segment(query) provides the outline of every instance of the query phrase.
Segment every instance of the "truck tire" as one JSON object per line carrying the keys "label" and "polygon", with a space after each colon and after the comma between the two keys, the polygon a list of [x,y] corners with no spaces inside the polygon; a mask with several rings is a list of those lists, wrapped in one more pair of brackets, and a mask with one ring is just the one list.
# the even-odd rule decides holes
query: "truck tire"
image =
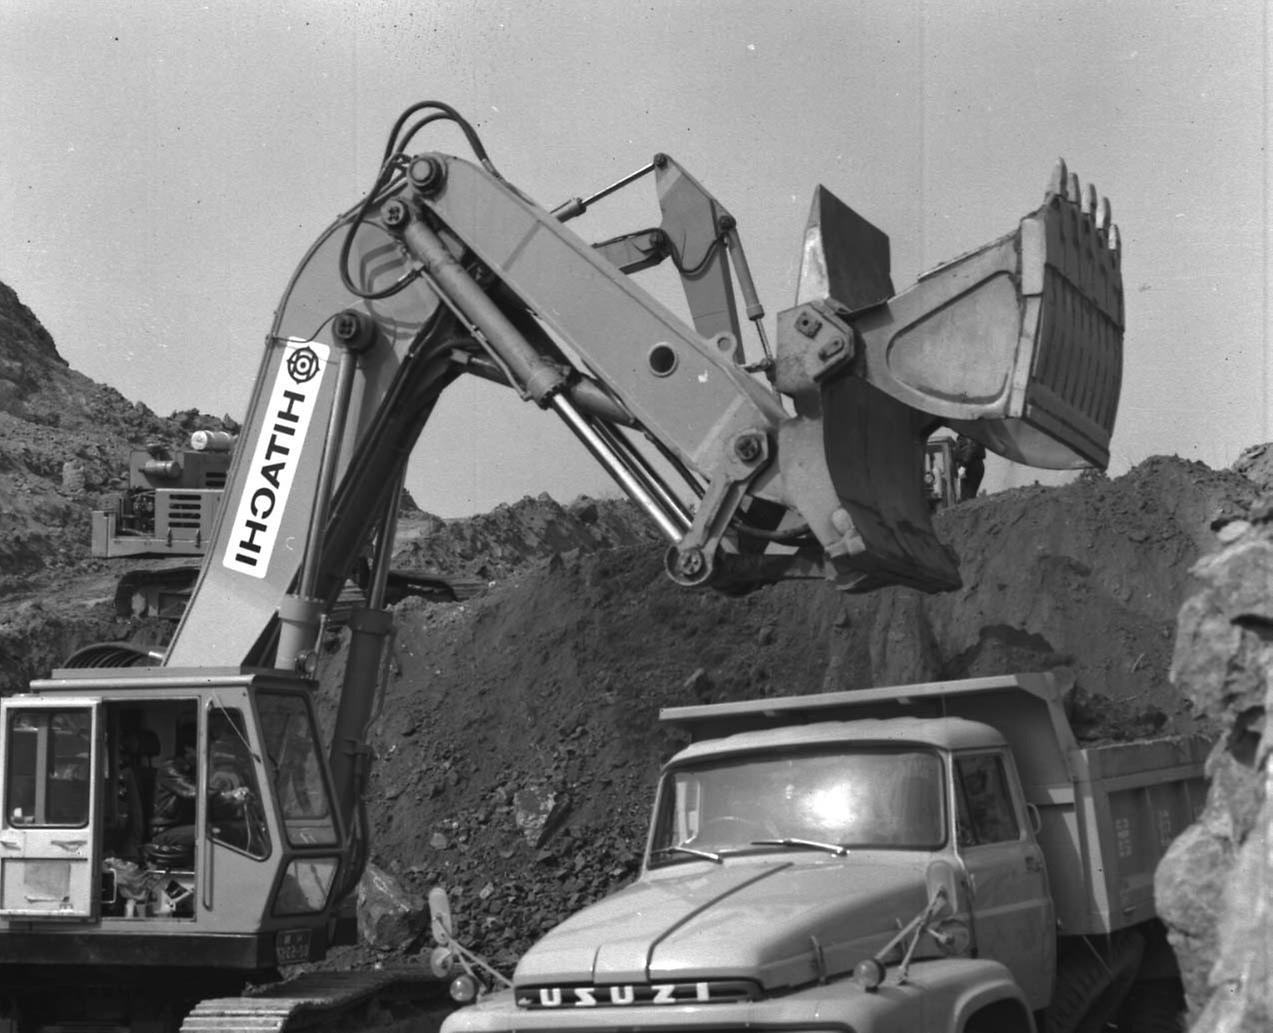
{"label": "truck tire", "polygon": [[1174,979],[1141,980],[1133,986],[1122,1004],[1117,1021],[1119,1033],[1185,1033],[1185,1004],[1179,981]]}
{"label": "truck tire", "polygon": [[1056,986],[1051,1003],[1045,1013],[1043,1033],[1100,1033],[1117,1013],[1135,980],[1145,948],[1144,936],[1134,930],[1125,930],[1110,937],[1106,957],[1100,957],[1095,943],[1077,942],[1063,945],[1058,961]]}

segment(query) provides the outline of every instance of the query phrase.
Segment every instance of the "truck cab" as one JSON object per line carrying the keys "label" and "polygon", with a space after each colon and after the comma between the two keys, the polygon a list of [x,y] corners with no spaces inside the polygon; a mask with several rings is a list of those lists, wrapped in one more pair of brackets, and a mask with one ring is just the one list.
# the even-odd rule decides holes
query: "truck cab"
{"label": "truck cab", "polygon": [[[894,922],[926,906],[924,873],[937,862],[956,874],[960,915],[966,916],[971,951],[1006,961],[1016,980],[1038,1008],[1047,1002],[1052,986],[1040,975],[1054,968],[1053,910],[1041,848],[1037,844],[1013,757],[1002,735],[987,725],[955,718],[834,722],[739,734],[690,746],[670,763],[661,780],[648,856],[649,871],[682,878],[688,866],[727,863],[790,866],[768,885],[793,877],[807,890],[822,882],[825,889],[807,895],[816,904],[818,929],[802,929],[798,935],[817,935],[825,955],[840,956],[850,971],[855,963],[853,940],[869,955],[895,932]],[[840,897],[845,906],[828,915],[824,899]],[[899,892],[879,893],[887,883]]]}

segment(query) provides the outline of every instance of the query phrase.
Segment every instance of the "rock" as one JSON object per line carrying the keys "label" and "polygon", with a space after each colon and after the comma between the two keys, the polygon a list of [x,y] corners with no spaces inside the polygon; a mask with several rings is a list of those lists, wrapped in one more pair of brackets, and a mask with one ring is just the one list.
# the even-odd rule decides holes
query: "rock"
{"label": "rock", "polygon": [[369,863],[359,883],[357,895],[357,914],[360,937],[365,944],[379,951],[392,951],[404,948],[418,938],[428,925],[429,915],[426,901],[420,896],[405,889],[397,879],[374,864]]}
{"label": "rock", "polygon": [[1207,764],[1211,782],[1203,816],[1173,843],[1156,874],[1155,893],[1158,909],[1180,963],[1194,1033],[1256,1033],[1270,1028],[1268,989],[1268,931],[1273,920],[1273,885],[1267,848],[1273,805],[1267,797],[1272,740],[1266,718],[1273,695],[1273,528],[1234,519],[1219,529],[1223,549],[1199,561],[1192,570],[1201,587],[1181,606],[1171,676],[1193,707],[1219,725],[1222,734]]}
{"label": "rock", "polygon": [[82,494],[86,489],[86,470],[84,464],[77,460],[68,460],[62,466],[62,489],[71,494]]}
{"label": "rock", "polygon": [[514,818],[518,828],[532,847],[540,847],[548,840],[564,811],[564,799],[552,790],[535,787],[528,787],[516,791],[513,796]]}
{"label": "rock", "polygon": [[1208,979],[1211,995],[1202,1014],[1191,1028],[1192,1033],[1265,1033],[1273,1027],[1273,1000],[1270,996],[1269,936],[1273,925],[1273,889],[1270,885],[1270,823],[1273,819],[1273,808],[1268,808],[1262,821],[1244,845],[1237,859],[1221,908],[1219,953]]}
{"label": "rock", "polygon": [[713,687],[712,680],[703,667],[694,670],[692,674],[682,683],[686,694],[700,701],[706,701],[710,699]]}
{"label": "rock", "polygon": [[1245,448],[1231,467],[1265,489],[1273,489],[1273,443],[1264,443]]}

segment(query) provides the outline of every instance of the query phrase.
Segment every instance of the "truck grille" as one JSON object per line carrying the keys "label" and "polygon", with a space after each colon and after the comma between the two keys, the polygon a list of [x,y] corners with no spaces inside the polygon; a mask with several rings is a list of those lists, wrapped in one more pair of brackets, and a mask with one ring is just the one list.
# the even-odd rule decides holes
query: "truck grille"
{"label": "truck grille", "polygon": [[758,985],[748,980],[706,980],[708,981],[576,986],[529,986],[516,988],[516,1002],[519,1007],[534,1010],[628,1007],[636,1006],[717,1003],[731,1003],[757,999],[760,995]]}

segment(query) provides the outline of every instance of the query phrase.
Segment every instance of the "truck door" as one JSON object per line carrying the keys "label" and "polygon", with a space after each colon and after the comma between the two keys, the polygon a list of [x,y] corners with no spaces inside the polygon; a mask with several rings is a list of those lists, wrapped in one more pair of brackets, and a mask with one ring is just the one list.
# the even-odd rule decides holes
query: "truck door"
{"label": "truck door", "polygon": [[100,850],[96,829],[101,787],[100,703],[80,699],[4,700],[0,704],[3,737],[0,741],[0,768],[3,772],[3,809],[0,815],[0,917],[95,919],[98,915]]}
{"label": "truck door", "polygon": [[1002,750],[960,753],[953,758],[957,849],[970,879],[974,937],[979,957],[996,959],[1009,967],[1034,1010],[1044,1007],[1050,998],[1055,967],[1056,934],[1053,909],[1042,854],[1025,819],[1023,801],[1011,760]]}

